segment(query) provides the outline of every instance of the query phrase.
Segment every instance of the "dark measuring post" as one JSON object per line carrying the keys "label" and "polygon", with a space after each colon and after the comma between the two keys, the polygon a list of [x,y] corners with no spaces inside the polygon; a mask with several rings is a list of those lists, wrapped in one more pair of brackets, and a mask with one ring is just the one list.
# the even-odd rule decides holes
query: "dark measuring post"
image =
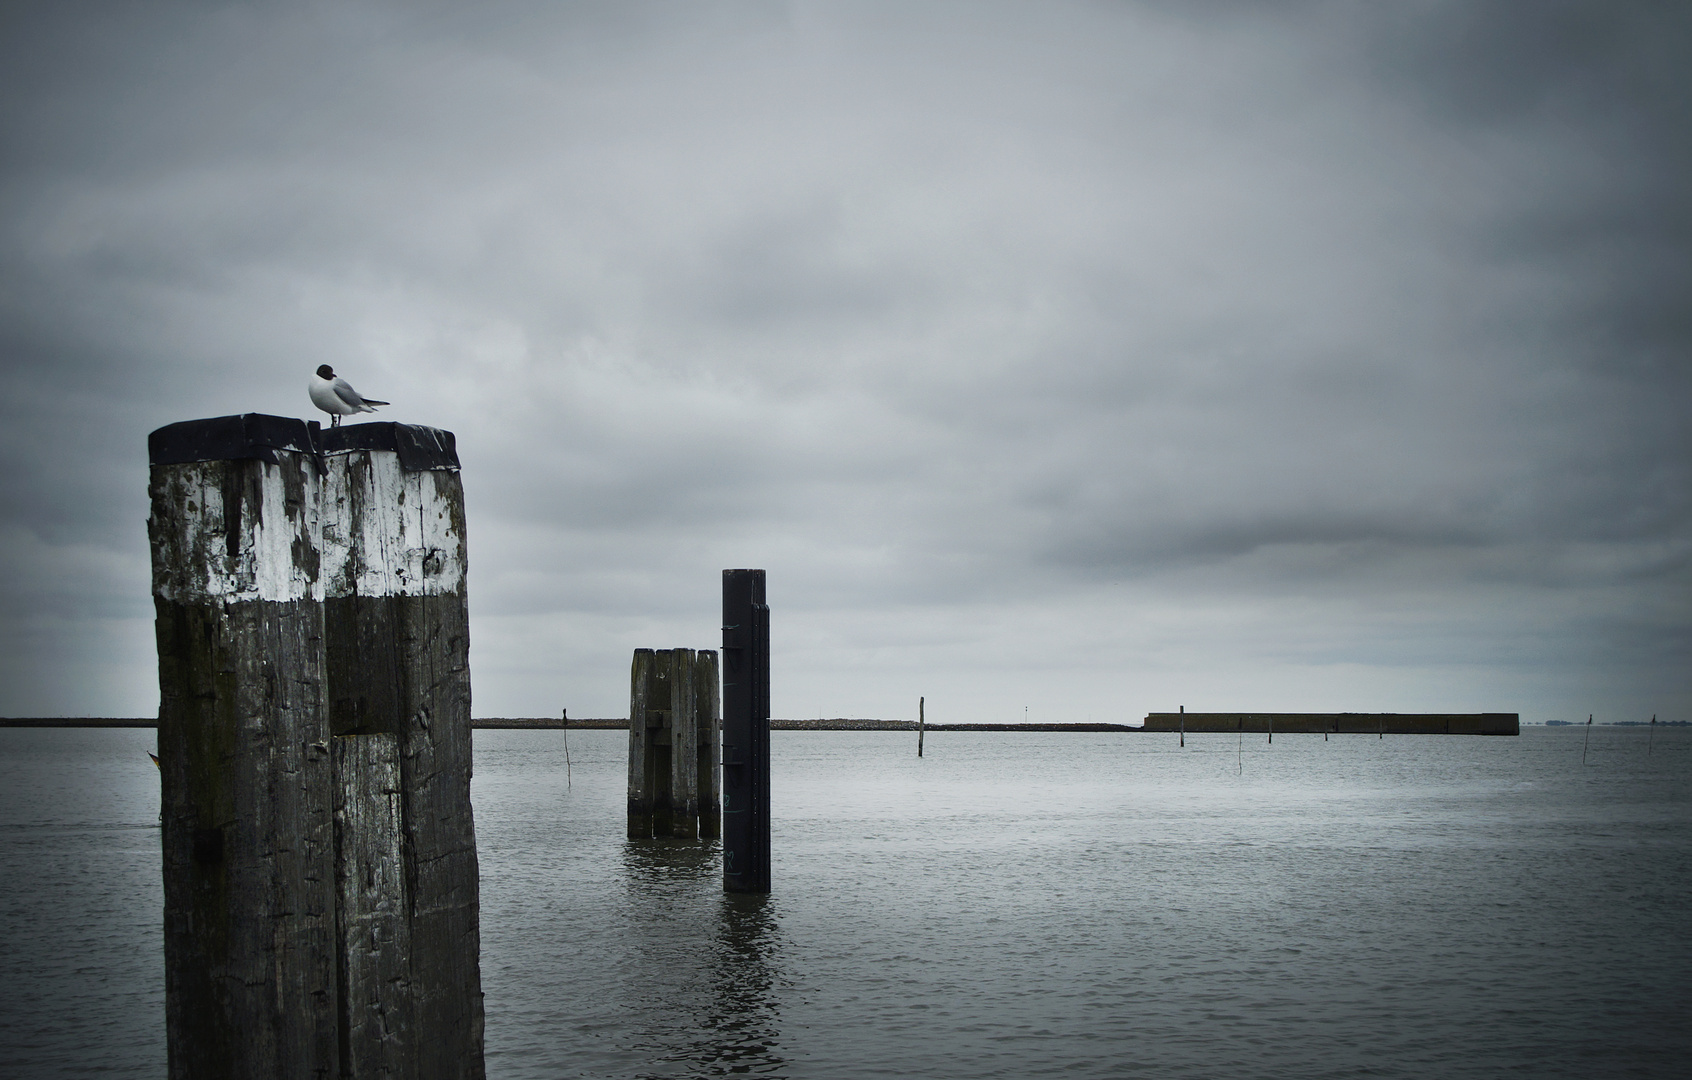
{"label": "dark measuring post", "polygon": [[453,435],[430,428],[378,422],[323,431],[296,419],[250,414],[169,425],[150,436],[151,546],[161,700],[157,729],[161,772],[167,1046],[170,1078],[395,1076],[481,1080],[483,1013],[479,971],[478,872],[469,794],[471,748],[463,496]]}
{"label": "dark measuring post", "polygon": [[760,569],[723,570],[722,681],[723,721],[722,752],[722,823],[724,888],[726,892],[766,893],[770,892],[769,644],[769,610],[765,600],[765,572]]}

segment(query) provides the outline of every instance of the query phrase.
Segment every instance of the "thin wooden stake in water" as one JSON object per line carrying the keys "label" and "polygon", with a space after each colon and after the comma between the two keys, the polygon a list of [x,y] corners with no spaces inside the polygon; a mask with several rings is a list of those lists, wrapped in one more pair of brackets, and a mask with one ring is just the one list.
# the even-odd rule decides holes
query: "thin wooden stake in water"
{"label": "thin wooden stake in water", "polygon": [[1654,713],[1650,723],[1650,728],[1648,738],[1648,756],[1650,756],[1653,742],[1654,742],[1654,732],[1657,721]]}
{"label": "thin wooden stake in water", "polygon": [[563,739],[564,750],[566,755],[567,775],[567,791],[572,787],[571,764],[568,747],[567,732],[567,707],[561,710],[561,728],[564,732]]}
{"label": "thin wooden stake in water", "polygon": [[1243,718],[1238,721],[1237,763],[1237,773],[1243,776]]}
{"label": "thin wooden stake in water", "polygon": [[1583,745],[1583,751],[1582,764],[1586,764],[1587,752],[1587,748],[1589,747],[1591,727],[1593,722],[1593,718],[1590,713],[1586,729],[1586,736]]}
{"label": "thin wooden stake in water", "polygon": [[1181,716],[1180,725],[1180,746],[1184,748],[1184,705],[1179,707]]}
{"label": "thin wooden stake in water", "polygon": [[923,756],[923,743],[925,731],[925,698],[919,696],[919,729],[918,752],[919,759]]}
{"label": "thin wooden stake in water", "polygon": [[1271,714],[1268,719],[1268,743],[1272,746],[1273,736],[1273,715]]}

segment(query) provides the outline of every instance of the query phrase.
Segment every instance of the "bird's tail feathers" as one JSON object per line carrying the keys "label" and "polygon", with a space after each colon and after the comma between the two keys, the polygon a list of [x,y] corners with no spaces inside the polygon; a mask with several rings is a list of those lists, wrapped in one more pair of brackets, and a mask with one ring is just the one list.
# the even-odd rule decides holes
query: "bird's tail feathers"
{"label": "bird's tail feathers", "polygon": [[363,399],[363,404],[371,406],[383,406],[391,404],[391,402],[365,398]]}

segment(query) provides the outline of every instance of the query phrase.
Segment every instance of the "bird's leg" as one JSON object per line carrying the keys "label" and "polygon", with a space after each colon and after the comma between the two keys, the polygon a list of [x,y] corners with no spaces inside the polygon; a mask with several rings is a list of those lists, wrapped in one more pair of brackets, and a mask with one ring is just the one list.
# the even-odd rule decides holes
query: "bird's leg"
{"label": "bird's leg", "polygon": [[340,426],[341,420],[341,416],[338,414],[332,414],[332,419],[331,426],[332,428]]}

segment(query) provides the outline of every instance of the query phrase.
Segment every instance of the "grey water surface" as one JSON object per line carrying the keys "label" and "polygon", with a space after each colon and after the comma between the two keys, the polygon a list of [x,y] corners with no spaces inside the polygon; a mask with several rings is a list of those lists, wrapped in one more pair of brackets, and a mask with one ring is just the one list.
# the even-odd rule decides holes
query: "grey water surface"
{"label": "grey water surface", "polygon": [[[623,839],[625,733],[581,730],[563,732],[477,731],[474,794],[481,872],[488,1076],[505,1080],[569,1077],[1311,1077],[1682,1076],[1692,1055],[1692,731],[1597,728],[1582,766],[1583,729],[1526,728],[1521,738],[1321,736],[1172,735],[930,732],[921,761],[910,733],[778,732],[772,735],[774,890],[769,898],[725,897],[713,843]],[[151,730],[0,730],[0,1076],[164,1075],[156,775]]]}

